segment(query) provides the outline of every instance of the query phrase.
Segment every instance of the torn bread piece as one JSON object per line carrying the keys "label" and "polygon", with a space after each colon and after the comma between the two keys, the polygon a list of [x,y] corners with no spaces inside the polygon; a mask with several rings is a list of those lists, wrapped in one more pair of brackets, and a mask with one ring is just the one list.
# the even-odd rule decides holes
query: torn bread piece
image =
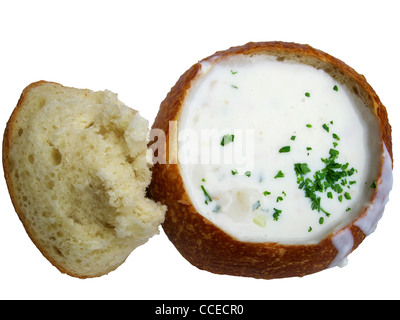
{"label": "torn bread piece", "polygon": [[45,257],[62,272],[81,278],[95,277],[109,273],[123,263],[133,249],[143,244],[151,237],[159,232],[158,228],[164,219],[166,208],[146,197],[146,189],[151,180],[150,163],[146,160],[148,136],[148,121],[142,118],[138,112],[126,106],[118,100],[117,95],[107,90],[95,92],[90,90],[65,87],[56,83],[40,81],[27,86],[24,91],[6,127],[3,143],[3,163],[5,176],[13,205],[29,236]]}

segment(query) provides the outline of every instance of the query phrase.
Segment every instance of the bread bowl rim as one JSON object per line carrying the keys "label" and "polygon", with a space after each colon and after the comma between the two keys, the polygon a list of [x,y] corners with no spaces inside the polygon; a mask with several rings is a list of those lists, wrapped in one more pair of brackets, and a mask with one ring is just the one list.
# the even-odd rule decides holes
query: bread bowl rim
{"label": "bread bowl rim", "polygon": [[[218,273],[269,279],[294,276],[301,276],[319,271],[328,268],[337,255],[337,250],[332,243],[333,236],[349,230],[353,239],[353,244],[349,253],[356,249],[366,236],[355,223],[365,215],[366,209],[362,210],[354,221],[336,232],[332,233],[318,244],[304,245],[286,245],[275,243],[256,243],[239,241],[224,232],[197,212],[187,193],[179,171],[179,164],[169,164],[165,165],[156,163],[153,168],[153,178],[149,188],[149,194],[155,200],[167,205],[168,209],[165,221],[162,226],[165,232],[181,254],[191,263],[199,268]],[[198,76],[202,62],[210,62],[215,63],[228,56],[242,54],[246,55],[261,54],[267,54],[275,56],[281,59],[300,59],[302,63],[312,64],[303,61],[307,59],[320,62],[320,67],[332,75],[333,71],[338,71],[353,84],[352,89],[355,94],[360,95],[368,107],[372,109],[379,122],[380,139],[382,143],[379,177],[382,173],[384,146],[385,145],[393,167],[393,160],[391,134],[391,128],[388,121],[387,112],[375,92],[364,77],[340,60],[326,53],[307,45],[276,41],[274,42],[254,42],[220,51],[196,63],[183,74],[161,104],[159,110],[152,127],[163,130],[168,140],[170,134],[168,125],[169,121],[179,121],[180,111],[191,83]],[[376,189],[370,202],[374,202],[376,194]],[[168,162],[169,150],[167,145],[166,153]],[[192,233],[195,228],[197,233]]]}

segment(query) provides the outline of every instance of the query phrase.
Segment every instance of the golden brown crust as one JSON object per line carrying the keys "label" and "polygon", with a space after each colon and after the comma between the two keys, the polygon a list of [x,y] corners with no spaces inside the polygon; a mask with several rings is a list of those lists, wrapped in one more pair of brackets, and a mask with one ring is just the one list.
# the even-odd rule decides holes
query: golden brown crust
{"label": "golden brown crust", "polygon": [[[168,237],[184,257],[191,263],[201,269],[216,273],[267,279],[307,275],[328,268],[337,255],[337,250],[332,242],[333,233],[318,244],[312,245],[285,245],[273,243],[254,243],[238,241],[224,232],[198,213],[187,194],[177,164],[156,164],[153,168],[153,175],[152,182],[149,187],[149,194],[155,200],[169,206],[163,228]],[[257,54],[268,54],[276,56],[280,59],[292,59],[323,69],[340,82],[346,85],[362,98],[366,105],[373,110],[379,120],[382,140],[385,144],[392,159],[391,127],[388,121],[386,109],[382,104],[375,92],[367,82],[365,78],[343,62],[319,50],[313,48],[308,45],[280,42],[265,42],[261,43],[249,43],[243,46],[233,47],[227,50],[218,52],[202,61],[215,61],[231,55],[244,54],[248,55]],[[183,74],[161,104],[158,114],[152,127],[162,129],[166,134],[168,142],[168,121],[178,120],[182,104],[188,89],[201,68],[201,62],[195,64]],[[352,250],[356,249],[366,236],[356,225],[352,224],[348,226],[354,238]],[[167,163],[168,163],[168,145],[167,147]],[[360,216],[365,213],[361,211]]]}
{"label": "golden brown crust", "polygon": [[[30,90],[37,87],[50,82],[41,80],[30,84],[23,90],[16,106],[7,123],[3,137],[3,144],[2,157],[4,174],[10,196],[13,206],[29,237],[39,250],[60,272],[69,274],[76,277],[78,275],[71,274],[64,268],[60,264],[59,266],[48,251],[41,246],[34,236],[29,223],[26,221],[24,213],[22,209],[18,204],[16,193],[10,175],[12,163],[10,163],[9,156],[10,148],[13,143],[13,129],[16,123],[19,114],[25,104],[26,97]],[[57,85],[60,84],[52,82]]]}

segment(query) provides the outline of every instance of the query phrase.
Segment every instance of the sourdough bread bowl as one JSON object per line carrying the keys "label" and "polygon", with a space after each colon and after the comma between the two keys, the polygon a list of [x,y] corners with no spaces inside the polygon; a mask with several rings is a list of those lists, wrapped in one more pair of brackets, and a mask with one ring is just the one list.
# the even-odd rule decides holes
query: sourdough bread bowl
{"label": "sourdough bread bowl", "polygon": [[343,62],[311,46],[282,42],[251,43],[215,53],[195,64],[181,76],[162,103],[152,128],[165,133],[165,144],[153,143],[153,149],[158,151],[154,156],[153,177],[148,191],[150,196],[168,207],[163,227],[166,234],[184,258],[197,267],[214,273],[267,279],[302,276],[347,263],[346,258],[375,228],[382,215],[392,184],[392,153],[391,130],[386,110],[365,78]]}
{"label": "sourdough bread bowl", "polygon": [[13,205],[29,236],[45,257],[62,272],[78,278],[98,277],[108,273],[122,264],[131,252],[158,232],[159,225],[163,221],[166,208],[146,197],[146,189],[151,180],[150,162],[147,156],[148,130],[148,121],[141,117],[138,112],[126,106],[110,91],[95,91],[65,87],[54,82],[40,81],[31,84],[25,88],[6,126],[3,142],[3,164],[6,181]]}

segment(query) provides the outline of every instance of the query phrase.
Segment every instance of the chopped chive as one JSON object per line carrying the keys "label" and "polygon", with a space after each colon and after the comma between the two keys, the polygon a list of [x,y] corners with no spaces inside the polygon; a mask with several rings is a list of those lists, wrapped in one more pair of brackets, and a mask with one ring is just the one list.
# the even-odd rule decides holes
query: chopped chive
{"label": "chopped chive", "polygon": [[313,149],[310,147],[305,148],[309,151]]}
{"label": "chopped chive", "polygon": [[305,95],[306,97],[310,97],[310,93],[308,92],[306,92]]}
{"label": "chopped chive", "polygon": [[312,231],[312,227],[310,226],[308,230],[308,232],[311,232]]}
{"label": "chopped chive", "polygon": [[234,135],[232,134],[227,134],[223,136],[221,142],[221,146],[225,146],[227,144],[231,142],[234,142]]}
{"label": "chopped chive", "polygon": [[327,132],[329,132],[329,128],[327,124],[324,123],[322,126]]}
{"label": "chopped chive", "polygon": [[293,140],[293,142],[296,138],[296,136],[291,136],[291,140]]}
{"label": "chopped chive", "polygon": [[248,178],[249,177],[251,176],[251,171],[246,171],[245,174]]}
{"label": "chopped chive", "polygon": [[311,128],[312,128],[312,125],[310,124],[306,124],[306,127]]}
{"label": "chopped chive", "polygon": [[347,208],[346,211],[347,212],[351,210],[351,208]]}
{"label": "chopped chive", "polygon": [[343,191],[342,187],[338,184],[336,184],[331,187],[335,192],[337,192],[339,194]]}
{"label": "chopped chive", "polygon": [[263,192],[264,196],[270,195],[272,193],[268,191],[265,191]]}
{"label": "chopped chive", "polygon": [[231,72],[233,75],[238,73],[236,72],[238,71],[235,71],[231,70]]}
{"label": "chopped chive", "polygon": [[209,203],[207,202],[212,202],[212,198],[211,198],[206,190],[203,185],[201,185],[201,189],[202,189],[206,199],[205,202],[207,204]]}
{"label": "chopped chive", "polygon": [[339,151],[335,149],[331,149],[330,148],[329,153],[333,159],[337,158],[339,154]]}
{"label": "chopped chive", "polygon": [[339,140],[340,140],[339,136],[337,134],[333,133],[332,135],[334,139]]}
{"label": "chopped chive", "polygon": [[280,170],[279,171],[274,178],[276,179],[277,178],[283,178],[284,177],[284,173]]}
{"label": "chopped chive", "polygon": [[308,168],[308,167],[307,163],[295,163],[294,165],[294,169],[296,173],[296,175],[304,175],[312,171]]}
{"label": "chopped chive", "polygon": [[235,170],[231,170],[232,175],[237,175],[238,173],[237,169],[233,169]]}
{"label": "chopped chive", "polygon": [[290,148],[292,148],[290,146],[287,146],[280,148],[279,153],[285,153],[290,152]]}
{"label": "chopped chive", "polygon": [[356,169],[352,168],[348,170],[347,173],[348,176],[352,176],[355,172],[358,172]]}
{"label": "chopped chive", "polygon": [[336,84],[333,88],[334,91],[338,91],[338,86]]}
{"label": "chopped chive", "polygon": [[319,225],[320,223],[322,225],[324,222],[324,218],[322,217],[320,217],[319,221]]}
{"label": "chopped chive", "polygon": [[344,195],[347,200],[351,200],[351,195],[347,192],[346,191]]}
{"label": "chopped chive", "polygon": [[375,189],[376,187],[376,183],[374,180],[370,186],[370,188],[371,188]]}
{"label": "chopped chive", "polygon": [[278,196],[276,200],[276,202],[283,201],[283,197],[279,196]]}
{"label": "chopped chive", "polygon": [[238,89],[239,88],[235,85],[231,85],[232,88]]}
{"label": "chopped chive", "polygon": [[[348,169],[349,163],[342,164],[335,161],[339,156],[340,152],[332,147],[329,151],[329,157],[320,159],[325,164],[325,168],[317,171],[312,174],[313,179],[304,175],[311,172],[306,163],[294,163],[294,169],[296,174],[298,187],[299,189],[303,189],[305,197],[311,199],[311,209],[314,210],[325,213],[327,218],[331,215],[321,207],[321,197],[319,197],[317,192],[327,192],[327,199],[333,199],[333,190],[337,193],[338,200],[342,202],[344,196],[347,200],[351,200],[351,196],[349,192],[343,192],[343,188],[347,186],[349,190],[351,185],[356,183],[356,180],[349,181],[348,177],[349,177],[358,171],[354,168]],[[323,218],[319,220],[322,225],[323,222]],[[371,188],[374,187],[372,183]],[[327,190],[329,188],[332,190]]]}
{"label": "chopped chive", "polygon": [[206,181],[205,178],[202,178],[202,181],[205,182]]}
{"label": "chopped chive", "polygon": [[273,208],[274,210],[273,217],[274,221],[278,221],[279,217],[282,212],[283,211],[275,208]]}

